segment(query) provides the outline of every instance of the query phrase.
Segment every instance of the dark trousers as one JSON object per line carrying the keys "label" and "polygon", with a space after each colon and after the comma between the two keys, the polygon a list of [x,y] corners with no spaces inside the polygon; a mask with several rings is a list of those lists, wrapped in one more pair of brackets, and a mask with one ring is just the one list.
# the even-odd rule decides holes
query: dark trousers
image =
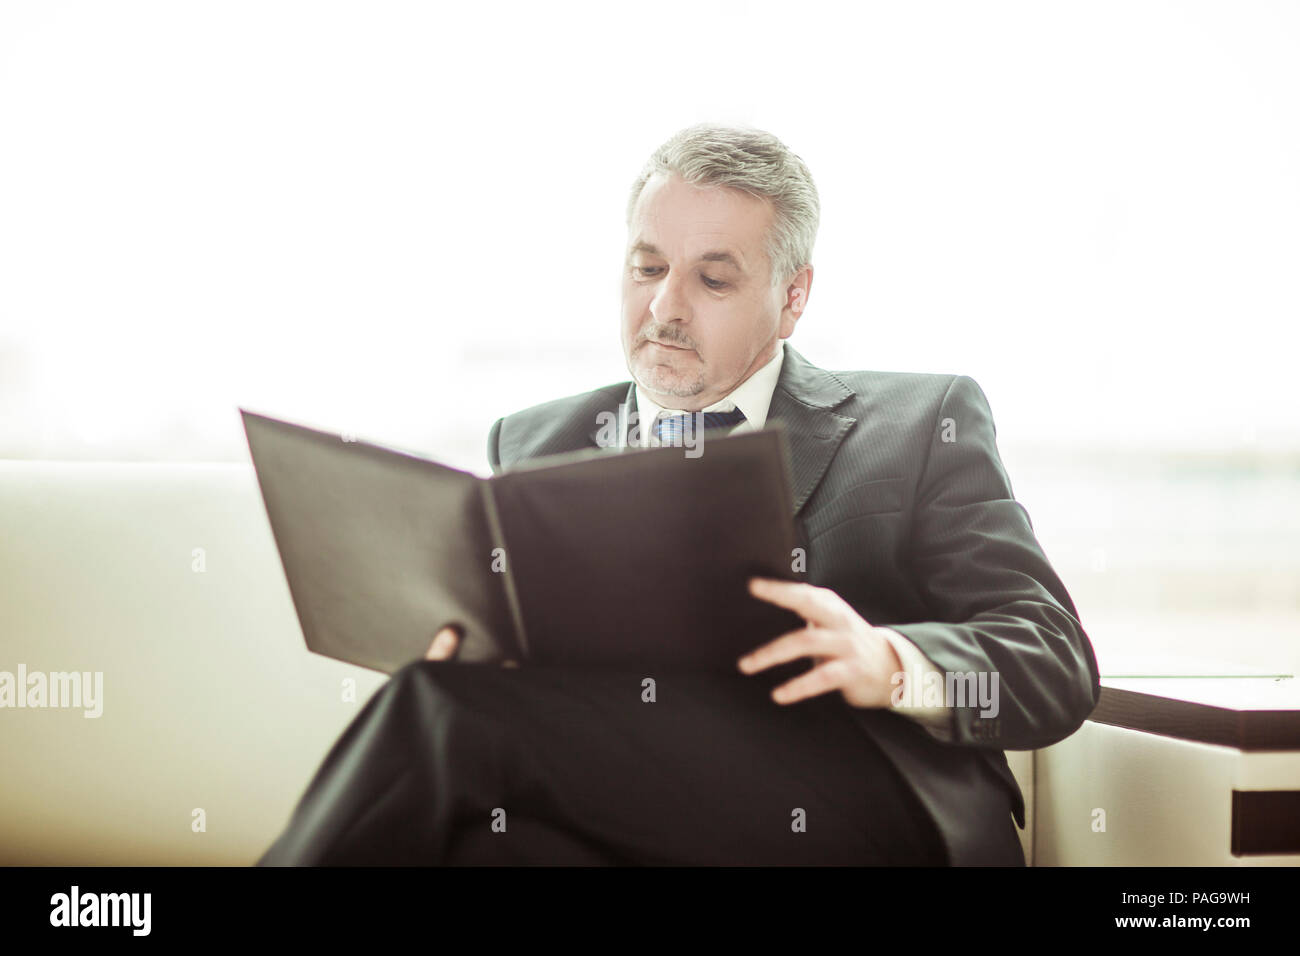
{"label": "dark trousers", "polygon": [[645,700],[644,674],[539,666],[516,669],[421,660],[403,667],[369,700],[326,757],[281,835],[258,865],[477,864],[812,865],[829,864],[946,865],[948,859],[933,822],[888,759],[851,718],[851,709],[836,692],[787,706],[772,702],[766,676],[667,673],[654,676],[654,701]]}

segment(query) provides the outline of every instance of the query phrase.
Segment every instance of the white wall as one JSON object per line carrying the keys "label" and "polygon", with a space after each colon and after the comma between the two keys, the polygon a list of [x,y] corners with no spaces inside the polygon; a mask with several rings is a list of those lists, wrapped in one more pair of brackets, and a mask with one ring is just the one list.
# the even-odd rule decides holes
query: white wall
{"label": "white wall", "polygon": [[[8,2],[0,6],[0,457],[246,460],[237,404],[425,451],[452,464],[485,471],[484,434],[495,417],[539,400],[626,378],[616,330],[625,191],[649,151],[678,128],[707,118],[748,123],[776,132],[811,164],[825,206],[810,304],[793,343],[826,366],[951,371],[974,375],[991,399],[1012,478],[1052,556],[1096,615],[1169,614],[1185,599],[1277,617],[1284,632],[1300,619],[1285,512],[1300,480],[1300,426],[1291,377],[1300,292],[1300,6],[1257,2],[746,4],[709,1],[644,5],[258,2]],[[1241,531],[1232,511],[1258,474],[1276,486],[1269,506]],[[1184,477],[1209,461],[1219,478],[1188,498]]]}

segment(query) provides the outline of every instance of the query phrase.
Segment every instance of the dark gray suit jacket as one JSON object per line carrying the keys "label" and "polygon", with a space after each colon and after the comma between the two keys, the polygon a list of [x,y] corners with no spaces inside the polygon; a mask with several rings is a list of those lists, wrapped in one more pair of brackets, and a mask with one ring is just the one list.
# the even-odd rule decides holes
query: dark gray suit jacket
{"label": "dark gray suit jacket", "polygon": [[[889,626],[912,641],[942,672],[998,674],[999,714],[981,719],[975,699],[953,710],[949,743],[939,741],[914,720],[886,709],[855,709],[855,717],[900,770],[938,825],[953,864],[1024,864],[1008,812],[1024,827],[1024,800],[1002,751],[1039,749],[1066,738],[1082,724],[1100,699],[1099,675],[1092,648],[1068,593],[1043,553],[1024,508],[1016,501],[996,447],[991,410],[979,386],[966,376],[862,371],[831,373],[811,364],[786,343],[786,354],[767,417],[785,422],[791,454],[796,525],[807,556],[806,580],[833,589],[873,625]],[[489,461],[496,472],[525,459],[597,446],[601,412],[616,412],[621,402],[635,409],[635,384],[625,382],[539,405],[495,421],[488,438]]]}

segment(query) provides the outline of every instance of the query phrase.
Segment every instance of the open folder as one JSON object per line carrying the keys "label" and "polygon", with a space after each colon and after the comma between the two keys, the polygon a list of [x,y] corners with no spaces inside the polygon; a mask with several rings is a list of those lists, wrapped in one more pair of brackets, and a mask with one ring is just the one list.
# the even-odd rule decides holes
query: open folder
{"label": "open folder", "polygon": [[736,435],[702,433],[688,456],[681,447],[593,449],[536,459],[486,479],[413,454],[241,411],[251,456],[307,647],[317,653],[388,673],[423,655],[442,624],[458,624],[463,635],[455,660],[468,663],[514,662],[735,671],[738,656],[804,623],[797,615],[751,596],[746,584],[751,575],[795,580],[791,555],[796,546],[787,444],[781,424]]}

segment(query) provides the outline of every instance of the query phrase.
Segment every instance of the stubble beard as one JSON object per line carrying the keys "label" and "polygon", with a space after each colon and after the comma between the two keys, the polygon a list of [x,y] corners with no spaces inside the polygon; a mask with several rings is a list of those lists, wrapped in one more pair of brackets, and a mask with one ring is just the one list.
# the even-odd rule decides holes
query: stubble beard
{"label": "stubble beard", "polygon": [[641,370],[633,369],[633,377],[639,385],[651,393],[679,398],[688,398],[699,394],[707,388],[705,368],[701,368],[695,378],[684,380],[682,373],[663,365],[653,365],[647,369]]}

